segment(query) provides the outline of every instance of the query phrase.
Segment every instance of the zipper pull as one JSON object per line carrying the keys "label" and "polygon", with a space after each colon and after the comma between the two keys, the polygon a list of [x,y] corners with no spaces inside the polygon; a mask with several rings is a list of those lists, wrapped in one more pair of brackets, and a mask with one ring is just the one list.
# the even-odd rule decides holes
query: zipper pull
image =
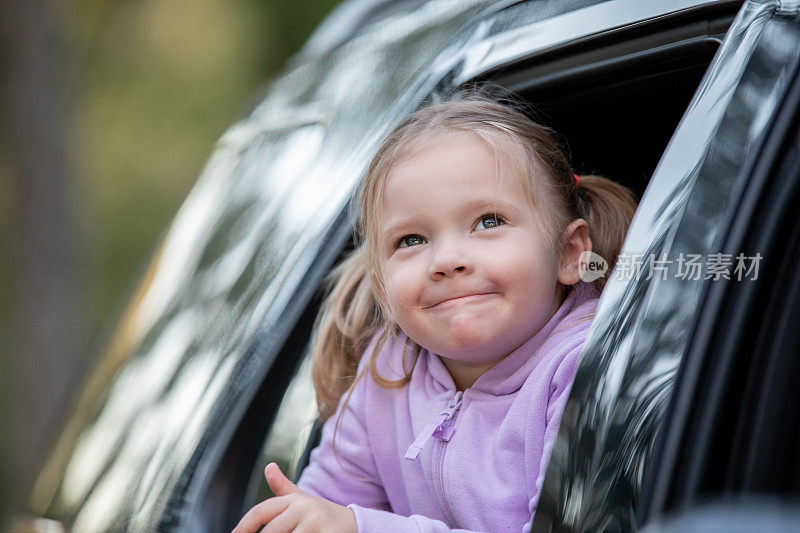
{"label": "zipper pull", "polygon": [[445,410],[438,414],[436,418],[423,428],[408,449],[405,455],[405,459],[412,460],[416,460],[424,447],[433,435],[448,442],[452,436],[453,430],[453,420],[461,407],[463,392],[458,390],[455,395]]}
{"label": "zipper pull", "polygon": [[462,404],[463,391],[458,391],[448,407],[447,416],[443,422],[433,431],[433,436],[439,438],[448,443],[454,432],[454,422]]}
{"label": "zipper pull", "polygon": [[416,460],[424,447],[435,431],[444,420],[444,416],[440,415],[436,419],[427,425],[419,434],[408,449],[405,455],[405,459],[412,460]]}

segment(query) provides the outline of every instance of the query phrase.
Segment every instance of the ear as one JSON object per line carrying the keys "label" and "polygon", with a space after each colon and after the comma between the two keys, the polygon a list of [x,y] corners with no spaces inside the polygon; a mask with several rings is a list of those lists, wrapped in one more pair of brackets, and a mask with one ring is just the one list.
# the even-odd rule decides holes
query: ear
{"label": "ear", "polygon": [[558,271],[558,280],[561,284],[568,285],[572,285],[580,281],[579,264],[579,259],[583,251],[592,251],[592,244],[589,234],[589,227],[587,222],[583,219],[575,219],[569,224],[565,230],[565,246],[563,250],[561,260]]}

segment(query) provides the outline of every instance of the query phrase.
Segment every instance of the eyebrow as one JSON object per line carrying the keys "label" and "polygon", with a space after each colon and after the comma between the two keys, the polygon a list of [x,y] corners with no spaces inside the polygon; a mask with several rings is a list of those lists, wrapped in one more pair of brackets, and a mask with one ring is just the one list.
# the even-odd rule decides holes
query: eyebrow
{"label": "eyebrow", "polygon": [[486,209],[490,211],[498,212],[502,211],[507,212],[511,212],[514,214],[519,214],[519,209],[511,204],[503,201],[493,200],[478,199],[468,202],[464,207],[464,211],[473,211],[481,209]]}
{"label": "eyebrow", "polygon": [[403,219],[382,231],[381,234],[382,239],[387,239],[397,234],[404,233],[406,227],[410,226],[413,223],[407,219]]}

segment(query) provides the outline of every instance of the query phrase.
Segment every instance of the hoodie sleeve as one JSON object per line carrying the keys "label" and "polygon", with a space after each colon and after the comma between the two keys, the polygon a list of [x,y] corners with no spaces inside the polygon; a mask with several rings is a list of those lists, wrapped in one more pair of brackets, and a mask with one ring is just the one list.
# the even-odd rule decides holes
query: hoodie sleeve
{"label": "hoodie sleeve", "polygon": [[[364,374],[356,383],[348,399],[347,392],[342,398],[335,414],[328,419],[323,426],[320,445],[311,452],[309,464],[303,471],[296,485],[302,490],[308,493],[342,505],[356,504],[379,509],[389,509],[388,499],[381,483],[370,445],[365,423],[364,411],[365,391],[369,376]],[[370,353],[375,337],[365,353]]]}
{"label": "hoodie sleeve", "polygon": [[318,496],[342,505],[354,503],[373,508],[388,509],[388,500],[380,481],[375,462],[371,452],[360,409],[363,398],[363,378],[357,385],[346,406],[341,402],[338,410],[323,426],[320,445],[312,451],[309,464],[303,471],[296,485],[302,490],[312,495]]}
{"label": "hoodie sleeve", "polygon": [[529,510],[531,514],[531,520],[523,527],[523,533],[529,533],[532,527],[533,519],[536,511],[555,440],[557,436],[562,416],[568,400],[582,352],[583,342],[588,325],[582,328],[583,334],[580,339],[580,343],[570,349],[555,369],[550,382],[550,395],[546,403],[544,436],[535,484],[535,492],[529,503]]}
{"label": "hoodie sleeve", "polygon": [[366,508],[356,505],[347,506],[354,512],[356,520],[358,533],[381,533],[389,531],[396,533],[479,533],[461,529],[450,529],[444,522],[419,515],[404,516],[385,511]]}

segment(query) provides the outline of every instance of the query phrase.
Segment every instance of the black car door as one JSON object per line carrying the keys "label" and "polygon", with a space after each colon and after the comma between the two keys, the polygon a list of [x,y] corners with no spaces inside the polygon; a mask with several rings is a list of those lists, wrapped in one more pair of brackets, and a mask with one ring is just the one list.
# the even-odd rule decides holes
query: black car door
{"label": "black car door", "polygon": [[[800,21],[797,2],[745,2],[658,166],[635,218],[622,254],[645,258],[626,280],[613,280],[609,283],[567,407],[533,530],[631,530],[668,511],[688,508],[709,496],[742,492],[797,494],[797,359],[795,325],[792,319],[796,298],[793,277],[797,232],[797,71],[800,60]],[[701,257],[699,275],[690,274],[688,257]]]}

